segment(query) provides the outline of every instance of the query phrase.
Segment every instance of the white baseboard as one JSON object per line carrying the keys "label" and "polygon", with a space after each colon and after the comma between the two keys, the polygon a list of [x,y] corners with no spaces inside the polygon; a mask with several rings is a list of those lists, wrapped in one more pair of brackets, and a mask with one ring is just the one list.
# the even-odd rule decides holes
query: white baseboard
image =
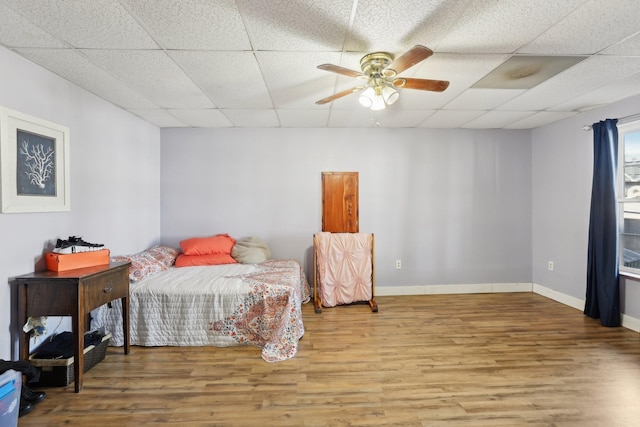
{"label": "white baseboard", "polygon": [[376,296],[409,295],[455,294],[490,293],[513,292],[532,292],[532,283],[499,283],[497,284],[470,284],[448,285],[424,285],[389,287],[385,287],[375,286],[375,292]]}
{"label": "white baseboard", "polygon": [[[540,285],[533,284],[533,292],[534,292],[579,310],[582,312],[584,311],[585,301],[577,298],[566,295]],[[640,333],[640,319],[635,318],[626,314],[622,314],[622,320],[621,325],[626,328]]]}
{"label": "white baseboard", "polygon": [[[393,287],[375,286],[375,296],[416,295],[457,294],[490,293],[519,292],[533,292],[576,309],[582,312],[584,308],[585,301],[581,299],[561,293],[547,287],[532,283],[497,283],[493,284],[471,284],[449,285],[426,285],[404,286]],[[622,317],[622,326],[636,332],[640,332],[640,319],[623,314]]]}
{"label": "white baseboard", "polygon": [[626,314],[622,314],[622,326],[629,329],[640,333],[640,319],[635,318],[627,315]]}
{"label": "white baseboard", "polygon": [[576,309],[582,311],[584,310],[585,300],[583,300],[558,292],[554,290],[537,284],[533,284],[533,292],[551,299]]}

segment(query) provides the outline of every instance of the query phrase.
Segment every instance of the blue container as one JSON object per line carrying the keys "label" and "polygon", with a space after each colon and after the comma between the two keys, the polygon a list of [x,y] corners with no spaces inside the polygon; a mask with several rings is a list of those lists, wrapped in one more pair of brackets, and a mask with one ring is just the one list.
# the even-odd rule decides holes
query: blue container
{"label": "blue container", "polygon": [[22,374],[13,370],[9,370],[0,375],[0,427],[16,427],[18,423],[21,390]]}

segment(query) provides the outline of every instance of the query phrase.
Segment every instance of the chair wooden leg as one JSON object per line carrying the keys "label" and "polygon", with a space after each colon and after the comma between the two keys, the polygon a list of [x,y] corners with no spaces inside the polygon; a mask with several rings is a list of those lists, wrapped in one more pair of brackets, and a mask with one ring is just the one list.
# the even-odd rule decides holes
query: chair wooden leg
{"label": "chair wooden leg", "polygon": [[378,312],[378,307],[376,302],[374,298],[373,297],[370,301],[369,299],[369,304],[372,312]]}
{"label": "chair wooden leg", "polygon": [[316,237],[314,233],[313,256],[313,268],[314,266],[313,275],[313,295],[314,305],[315,309],[314,310],[316,314],[322,313],[321,301],[318,295],[317,286],[318,277],[317,262]]}

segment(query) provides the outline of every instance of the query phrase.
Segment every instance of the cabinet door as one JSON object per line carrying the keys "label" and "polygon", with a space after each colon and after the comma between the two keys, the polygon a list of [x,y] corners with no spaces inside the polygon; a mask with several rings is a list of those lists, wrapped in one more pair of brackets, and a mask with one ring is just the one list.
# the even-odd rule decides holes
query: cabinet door
{"label": "cabinet door", "polygon": [[322,231],[333,232],[359,232],[359,215],[358,176],[358,172],[322,172],[322,200],[323,204],[322,225]]}

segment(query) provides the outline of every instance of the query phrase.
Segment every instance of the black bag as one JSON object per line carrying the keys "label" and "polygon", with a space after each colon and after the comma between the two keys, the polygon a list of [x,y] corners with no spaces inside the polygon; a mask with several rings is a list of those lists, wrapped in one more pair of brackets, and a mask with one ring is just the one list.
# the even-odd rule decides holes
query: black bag
{"label": "black bag", "polygon": [[[73,338],[72,333],[67,331],[58,334],[52,337],[42,344],[37,348],[34,357],[41,359],[66,359],[70,358],[74,355],[73,344]],[[104,336],[101,332],[91,332],[84,335],[84,349],[91,345],[98,345]]]}

